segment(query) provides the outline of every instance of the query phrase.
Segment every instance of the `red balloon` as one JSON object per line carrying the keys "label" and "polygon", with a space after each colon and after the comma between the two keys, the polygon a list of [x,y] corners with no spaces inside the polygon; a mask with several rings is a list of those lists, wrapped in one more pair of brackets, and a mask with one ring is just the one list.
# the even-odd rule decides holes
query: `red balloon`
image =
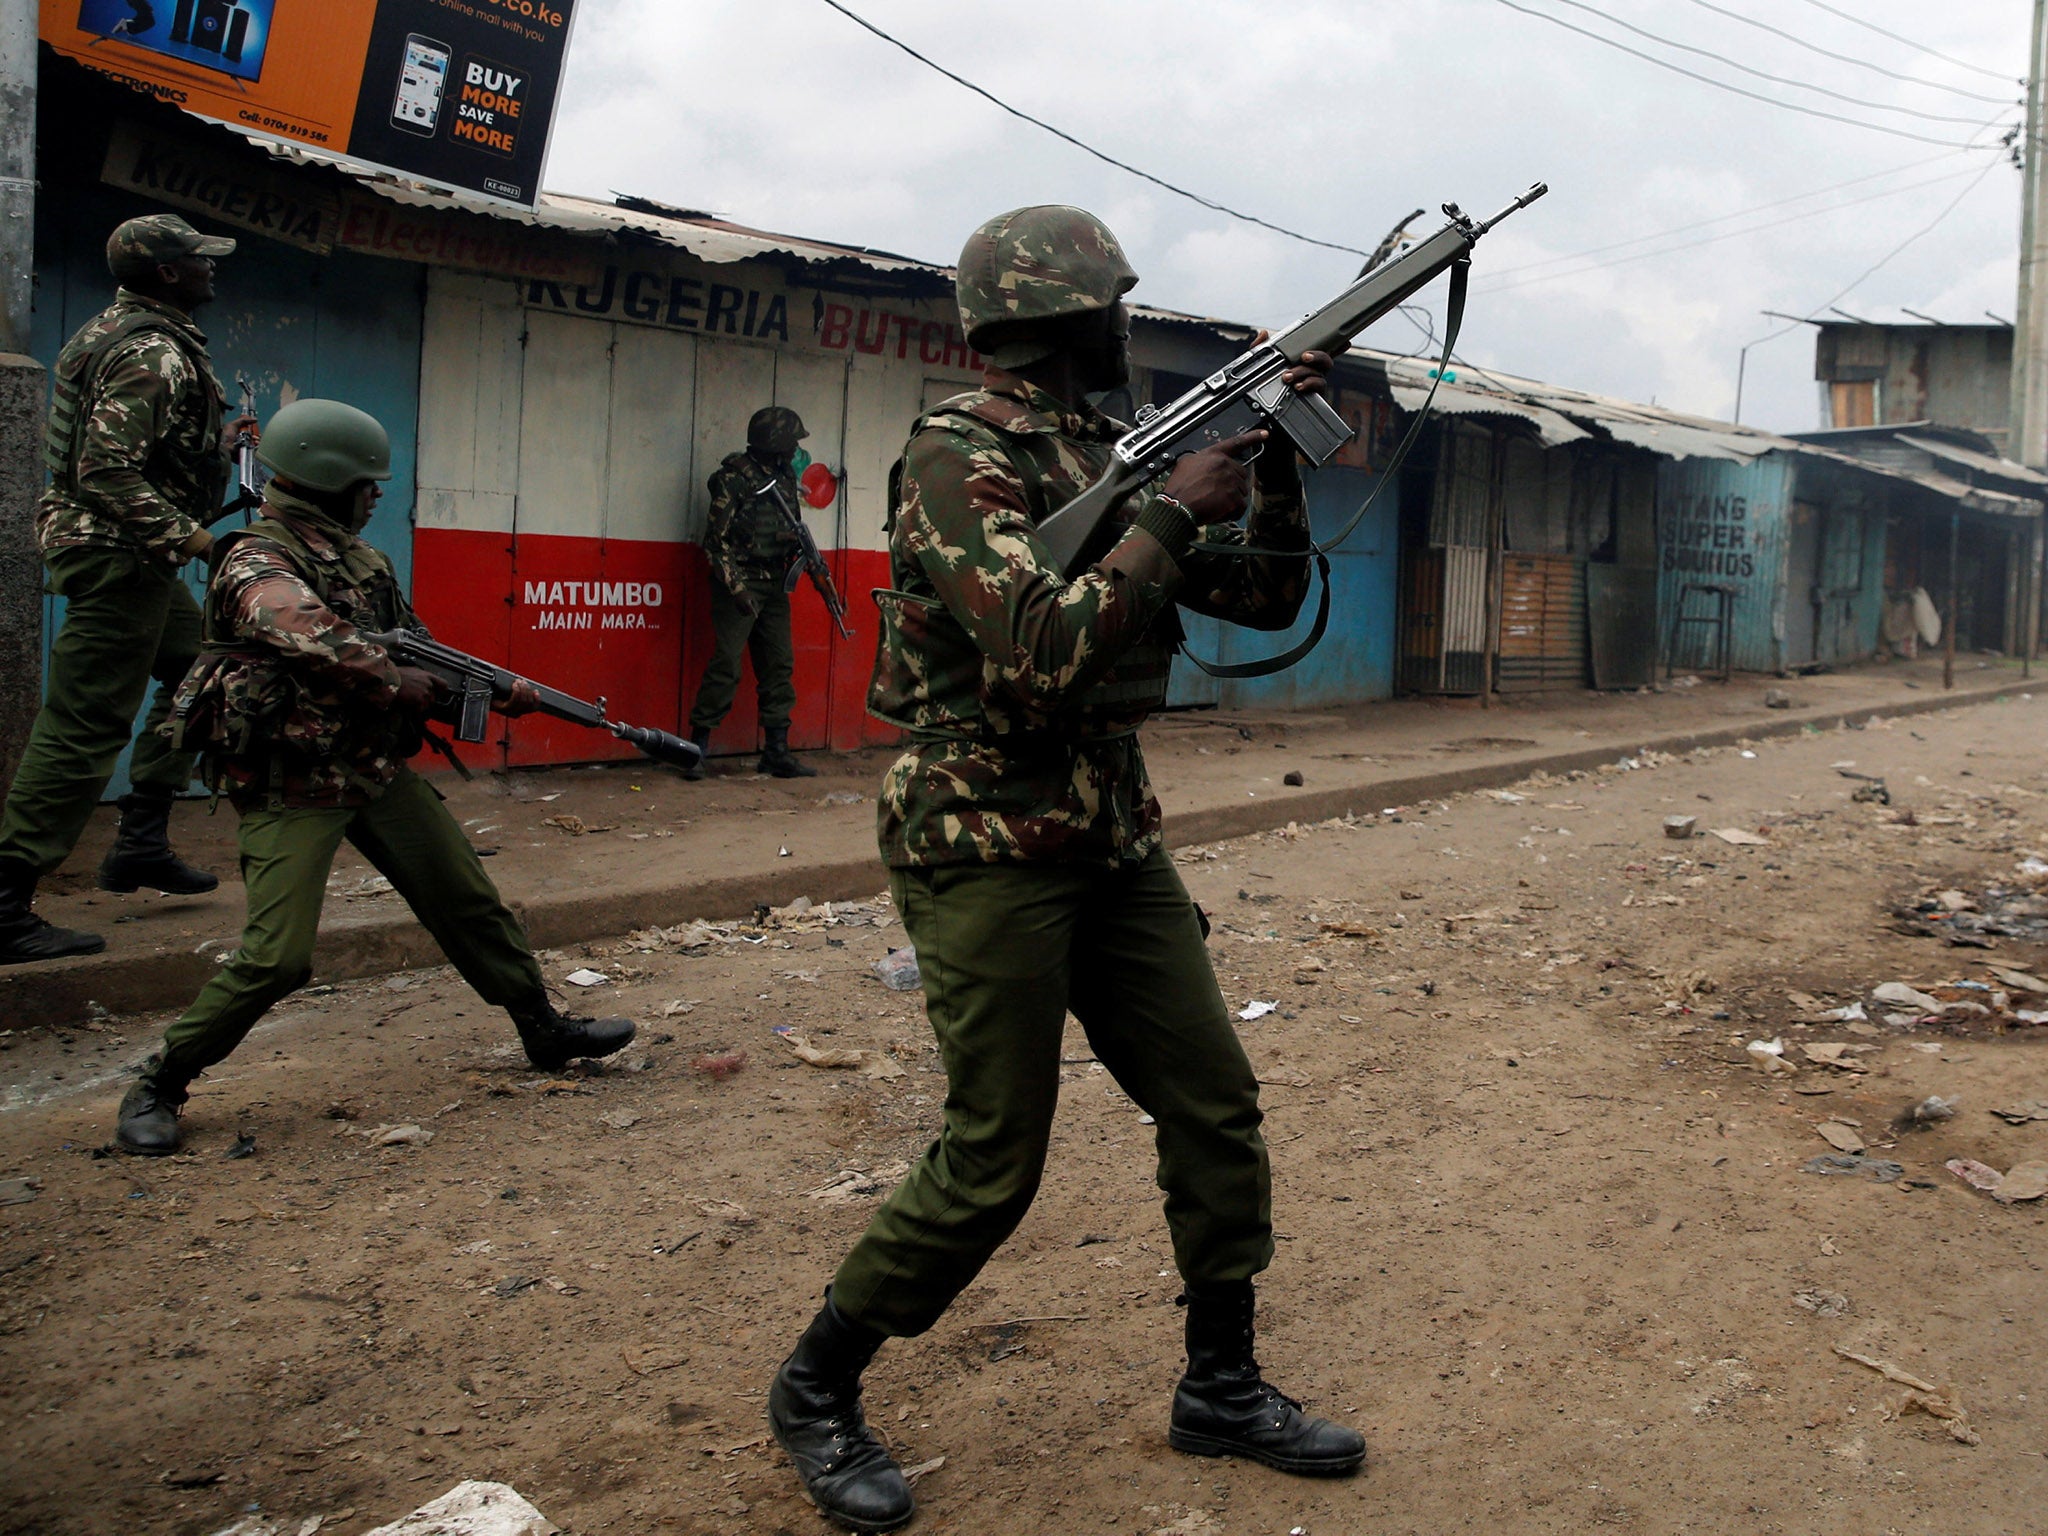
{"label": "red balloon", "polygon": [[828,467],[821,463],[814,462],[805,469],[800,479],[801,488],[806,501],[811,507],[822,509],[830,506],[836,501],[839,491],[838,479]]}

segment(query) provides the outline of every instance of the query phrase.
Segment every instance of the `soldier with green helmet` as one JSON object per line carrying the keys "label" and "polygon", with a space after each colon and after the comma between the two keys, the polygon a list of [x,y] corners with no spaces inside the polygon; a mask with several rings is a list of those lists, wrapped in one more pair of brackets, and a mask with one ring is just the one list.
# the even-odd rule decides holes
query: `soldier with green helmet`
{"label": "soldier with green helmet", "polygon": [[199,645],[199,612],[179,570],[211,546],[208,524],[222,513],[235,434],[256,432],[253,419],[223,425],[224,393],[192,314],[214,297],[214,260],[235,250],[234,240],[203,235],[179,216],[164,214],[131,219],[116,227],[107,244],[108,267],[119,285],[115,302],[80,328],[58,355],[44,454],[50,482],[39,504],[37,531],[50,591],[68,600],[52,649],[46,693],[0,815],[0,965],[92,953],[105,948],[99,935],[53,926],[31,909],[36,887],[74,848],[108,783],[153,678],[159,687],[147,729],[137,735],[115,843],[97,870],[101,889],[196,894],[216,888],[217,877],[183,862],[168,845],[172,799],[191,784],[193,761],[155,734]]}
{"label": "soldier with green helmet", "polygon": [[[359,537],[390,473],[389,437],[374,417],[340,402],[302,398],[276,413],[258,451],[272,475],[256,522],[221,538],[204,604],[202,652],[179,688],[166,729],[178,750],[198,753],[207,779],[235,805],[248,916],[239,944],[163,1039],[120,1105],[116,1141],[125,1152],[162,1156],[180,1145],[178,1117],[194,1077],[228,1056],[267,1009],[308,980],[327,877],[340,842],[348,840],[387,878],[484,1001],[506,1008],[535,1067],[557,1071],[573,1058],[608,1056],[635,1036],[629,1019],[568,1016],[556,1011],[527,941],[438,792],[405,765],[421,745],[437,682],[425,671],[400,666],[362,635],[419,625],[385,556]],[[535,703],[530,684],[521,683],[502,709],[522,714]]]}
{"label": "soldier with green helmet", "polygon": [[[1128,381],[1128,314],[1121,298],[1137,280],[1112,232],[1074,207],[1028,207],[993,219],[971,236],[959,262],[958,298],[969,341],[991,359],[982,388],[946,401],[916,421],[894,478],[890,589],[876,592],[883,625],[868,710],[908,735],[879,792],[879,838],[894,901],[919,957],[927,1008],[949,1081],[940,1136],[871,1220],[769,1391],[769,1424],[820,1509],[852,1530],[894,1530],[914,1511],[901,1471],[861,1418],[859,1377],[885,1339],[926,1331],[1020,1222],[1040,1183],[1057,1099],[1061,1037],[1069,1009],[1118,1083],[1157,1123],[1158,1180],[1184,1291],[1187,1369],[1171,1401],[1170,1443],[1191,1454],[1240,1456],[1297,1474],[1349,1474],[1365,1461],[1362,1437],[1302,1408],[1264,1380],[1254,1354],[1254,1279],[1273,1257],[1269,1171],[1256,1084],[1203,947],[1204,924],[1167,854],[1136,731],[1163,702],[1182,608],[1265,630],[1290,626],[1307,592],[1310,531],[1292,448],[1252,431],[1190,456],[1121,507],[1112,540],[1071,580],[1048,555],[1036,526],[1100,475],[1123,428],[1086,402]],[[1308,353],[1285,377],[1298,392],[1323,390],[1330,358]],[[1255,475],[1238,456],[1259,448]]]}
{"label": "soldier with green helmet", "polygon": [[[774,502],[770,488],[779,484],[788,507],[801,506],[792,464],[800,441],[809,434],[796,411],[772,405],[752,413],[745,450],[728,455],[708,481],[710,501],[704,545],[712,570],[710,601],[714,648],[689,715],[691,738],[702,749],[731,708],[741,675],[742,656],[752,656],[763,745],[756,771],[783,778],[815,776],[816,771],[789,752],[788,735],[796,699],[789,579],[802,552],[796,535]],[[684,772],[686,778],[703,778],[702,766]]]}

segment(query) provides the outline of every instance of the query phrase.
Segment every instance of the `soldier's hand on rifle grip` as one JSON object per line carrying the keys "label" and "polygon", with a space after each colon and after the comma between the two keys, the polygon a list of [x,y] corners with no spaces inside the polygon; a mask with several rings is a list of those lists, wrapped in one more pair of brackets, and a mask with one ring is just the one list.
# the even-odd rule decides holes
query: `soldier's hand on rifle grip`
{"label": "soldier's hand on rifle grip", "polygon": [[255,447],[260,445],[260,426],[255,415],[244,414],[227,423],[222,434],[222,453],[230,458],[244,446]]}
{"label": "soldier's hand on rifle grip", "polygon": [[1244,511],[1249,497],[1250,471],[1242,456],[1265,446],[1270,434],[1263,428],[1222,439],[1208,448],[1179,458],[1169,475],[1163,492],[1181,504],[1197,525],[1235,520]]}
{"label": "soldier's hand on rifle grip", "polygon": [[524,716],[539,707],[539,696],[532,683],[522,678],[514,681],[506,699],[494,702],[492,708],[508,717]]}
{"label": "soldier's hand on rifle grip", "polygon": [[417,714],[425,714],[430,711],[440,690],[440,680],[424,669],[401,666],[397,668],[400,681],[399,691],[394,702],[398,707]]}

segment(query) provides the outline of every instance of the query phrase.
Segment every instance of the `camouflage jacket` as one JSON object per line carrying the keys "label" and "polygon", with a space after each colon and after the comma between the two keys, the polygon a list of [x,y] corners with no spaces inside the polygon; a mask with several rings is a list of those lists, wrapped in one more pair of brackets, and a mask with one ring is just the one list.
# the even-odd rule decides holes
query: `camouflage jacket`
{"label": "camouflage jacket", "polygon": [[1165,698],[1169,664],[1182,635],[1175,605],[1258,628],[1286,628],[1307,593],[1307,559],[1234,556],[1190,547],[1193,542],[1307,550],[1310,533],[1292,456],[1272,451],[1248,523],[1195,528],[1184,512],[1147,489],[1118,514],[1130,523],[1105,557],[1069,582],[1036,537],[1035,526],[1098,476],[1124,427],[1090,408],[1074,410],[1010,374],[991,368],[984,389],[954,398],[918,420],[901,461],[890,545],[892,588],[874,593],[883,618],[868,711],[910,733],[910,745],[888,770],[878,799],[880,851],[890,867],[979,862],[1136,863],[1160,845],[1160,819],[1135,732]]}
{"label": "camouflage jacket", "polygon": [[801,506],[794,475],[786,471],[776,475],[744,451],[729,455],[707,482],[711,498],[704,544],[715,576],[734,594],[745,593],[749,581],[782,580],[800,553],[798,540],[764,491],[771,481],[779,480],[791,506]]}
{"label": "camouflage jacket", "polygon": [[423,743],[419,719],[392,708],[401,679],[386,651],[359,638],[358,629],[420,628],[384,554],[342,529],[318,508],[271,485],[258,521],[221,539],[204,607],[205,645],[177,693],[167,731],[178,745],[203,755],[206,777],[242,808],[361,805],[375,798]]}
{"label": "camouflage jacket", "polygon": [[183,562],[176,549],[220,510],[230,472],[222,447],[223,389],[208,360],[205,336],[181,310],[122,288],[114,304],[86,324],[65,345],[53,371],[56,392],[44,452],[52,480],[40,501],[37,533],[43,550],[76,545],[118,546],[138,550],[173,565]]}

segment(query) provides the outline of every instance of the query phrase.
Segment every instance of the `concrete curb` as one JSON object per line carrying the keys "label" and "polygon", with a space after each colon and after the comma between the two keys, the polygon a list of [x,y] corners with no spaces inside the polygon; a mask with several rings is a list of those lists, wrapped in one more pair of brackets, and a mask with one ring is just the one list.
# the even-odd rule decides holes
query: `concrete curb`
{"label": "concrete curb", "polygon": [[[1538,771],[1558,773],[1595,768],[1642,749],[1673,753],[1856,725],[1874,718],[1908,717],[2010,697],[2027,685],[2005,677],[1994,684],[1848,710],[1786,711],[1728,726],[1639,738],[1614,738],[1574,750],[1527,753],[1487,762],[1277,795],[1252,801],[1167,812],[1167,835],[1173,847],[1214,842],[1281,827],[1513,783]],[[507,898],[537,948],[558,947],[649,927],[750,913],[757,904],[784,905],[803,894],[818,902],[867,899],[886,886],[886,873],[874,857],[824,862],[781,861],[772,869],[659,885],[597,889],[535,901]],[[122,1014],[180,1008],[190,1001],[218,965],[214,955],[156,954],[85,958],[0,971],[0,1018],[9,1027],[70,1022],[88,1017],[93,1005]],[[314,975],[325,982],[444,964],[440,949],[409,913],[400,911],[336,923],[321,931]]]}

